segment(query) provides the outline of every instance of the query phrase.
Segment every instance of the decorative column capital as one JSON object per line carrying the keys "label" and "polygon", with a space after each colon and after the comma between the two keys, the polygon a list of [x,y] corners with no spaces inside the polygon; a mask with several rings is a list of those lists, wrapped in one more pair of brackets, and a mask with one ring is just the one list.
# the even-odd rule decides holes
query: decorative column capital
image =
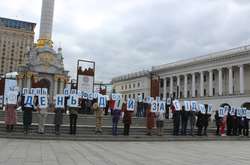
{"label": "decorative column capital", "polygon": [[33,73],[31,72],[27,72],[26,75],[27,78],[31,78],[33,75]]}

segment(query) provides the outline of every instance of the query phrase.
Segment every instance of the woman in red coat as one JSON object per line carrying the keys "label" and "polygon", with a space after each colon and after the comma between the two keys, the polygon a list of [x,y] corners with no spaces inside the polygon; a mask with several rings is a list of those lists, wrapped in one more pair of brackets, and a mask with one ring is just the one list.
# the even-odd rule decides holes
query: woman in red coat
{"label": "woman in red coat", "polygon": [[151,112],[151,108],[150,104],[147,108],[146,114],[147,120],[147,131],[146,135],[147,135],[151,136],[152,134],[152,129],[154,128],[155,124],[155,113],[153,112]]}

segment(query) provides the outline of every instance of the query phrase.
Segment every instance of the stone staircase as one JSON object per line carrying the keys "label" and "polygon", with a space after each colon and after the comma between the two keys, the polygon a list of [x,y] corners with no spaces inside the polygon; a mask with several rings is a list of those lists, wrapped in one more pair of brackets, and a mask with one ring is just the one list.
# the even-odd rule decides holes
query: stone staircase
{"label": "stone staircase", "polygon": [[77,135],[69,135],[69,116],[65,113],[63,120],[63,124],[61,127],[61,135],[55,135],[53,120],[54,122],[54,114],[52,113],[48,114],[46,124],[45,134],[37,134],[38,127],[37,122],[37,114],[35,111],[33,114],[33,121],[31,130],[29,134],[25,135],[22,128],[22,113],[17,111],[17,116],[18,122],[14,129],[14,131],[10,133],[6,131],[4,123],[4,112],[0,110],[0,137],[4,138],[27,139],[52,140],[70,140],[93,141],[189,141],[212,140],[250,140],[246,137],[219,137],[214,135],[215,131],[214,123],[211,123],[208,132],[208,136],[199,137],[197,136],[172,136],[173,124],[172,120],[164,120],[164,136],[156,136],[156,128],[153,132],[153,136],[145,136],[146,130],[145,126],[146,124],[145,118],[139,118],[133,117],[130,132],[130,136],[123,136],[123,124],[121,120],[119,121],[118,130],[118,136],[112,136],[112,123],[111,116],[104,116],[103,125],[103,135],[95,134],[95,115],[87,115],[79,114],[77,122]]}

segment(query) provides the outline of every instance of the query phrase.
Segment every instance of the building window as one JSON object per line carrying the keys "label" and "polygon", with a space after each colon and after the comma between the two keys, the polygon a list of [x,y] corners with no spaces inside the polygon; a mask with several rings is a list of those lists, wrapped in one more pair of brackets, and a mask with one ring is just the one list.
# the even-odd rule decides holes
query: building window
{"label": "building window", "polygon": [[135,94],[133,94],[133,99],[135,99]]}
{"label": "building window", "polygon": [[215,81],[215,74],[213,72],[213,81]]}
{"label": "building window", "polygon": [[204,76],[203,79],[204,77],[204,82],[206,82],[206,75],[204,75]]}
{"label": "building window", "polygon": [[138,82],[137,86],[140,87],[140,82]]}
{"label": "building window", "polygon": [[183,98],[183,94],[184,93],[180,92],[180,98]]}
{"label": "building window", "polygon": [[135,88],[135,86],[137,85],[133,84],[133,88]]}
{"label": "building window", "polygon": [[162,78],[160,81],[160,87],[163,88],[164,84],[164,80]]}
{"label": "building window", "polygon": [[129,94],[129,98],[131,98],[131,94]]}
{"label": "building window", "polygon": [[204,89],[204,96],[208,95],[206,93],[206,89]]}
{"label": "building window", "polygon": [[190,91],[187,91],[187,97],[190,97]]}
{"label": "building window", "polygon": [[125,100],[127,100],[127,95],[125,95]]}
{"label": "building window", "polygon": [[123,86],[121,86],[122,91],[123,90]]}
{"label": "building window", "polygon": [[163,97],[163,93],[160,94],[161,100]]}
{"label": "building window", "polygon": [[215,94],[215,88],[213,88],[213,97]]}
{"label": "building window", "polygon": [[198,91],[196,89],[195,91],[195,97],[199,96],[198,95]]}
{"label": "building window", "polygon": [[125,85],[125,89],[127,89],[127,85]]}
{"label": "building window", "polygon": [[145,95],[144,97],[144,93],[142,93],[142,99],[144,99]]}
{"label": "building window", "polygon": [[131,89],[131,84],[129,84],[129,89]]}
{"label": "building window", "polygon": [[167,82],[166,86],[169,87],[170,85],[170,81],[168,79]]}

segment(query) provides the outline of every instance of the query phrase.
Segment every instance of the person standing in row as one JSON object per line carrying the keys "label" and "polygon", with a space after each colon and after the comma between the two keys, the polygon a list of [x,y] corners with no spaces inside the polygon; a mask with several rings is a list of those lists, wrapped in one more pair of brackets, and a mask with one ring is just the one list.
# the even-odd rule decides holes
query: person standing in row
{"label": "person standing in row", "polygon": [[[69,104],[67,104],[69,110],[70,126],[70,134],[71,134],[75,135],[76,133],[76,129],[78,114],[78,107],[72,106]],[[71,101],[70,97],[68,101],[68,102]]]}
{"label": "person standing in row", "polygon": [[155,126],[155,117],[156,117],[154,112],[151,112],[151,106],[149,105],[147,109],[146,118],[147,116],[147,131],[146,135],[147,135],[151,136],[152,134],[152,130]]}
{"label": "person standing in row", "polygon": [[95,134],[99,133],[102,134],[102,126],[104,109],[99,107],[98,102],[95,100],[92,108],[95,113],[96,117],[96,127]]}
{"label": "person standing in row", "polygon": [[117,129],[117,126],[120,119],[121,114],[121,110],[117,109],[114,109],[112,112],[112,134],[113,136],[117,136],[118,135],[117,131],[118,133]]}
{"label": "person standing in row", "polygon": [[[22,108],[23,114],[23,123],[24,133],[27,134],[28,134],[32,123],[32,111],[34,111],[34,102],[30,102],[30,103],[25,100],[26,99],[25,96],[22,96],[21,101]],[[37,100],[38,99],[34,98],[36,104],[37,104]]]}
{"label": "person standing in row", "polygon": [[182,126],[181,129],[182,127],[181,134],[182,135],[186,136],[187,125],[189,112],[185,110],[185,106],[182,106],[181,115],[181,122]]}
{"label": "person standing in row", "polygon": [[9,92],[9,94],[7,96],[5,111],[5,119],[6,131],[8,132],[12,132],[14,128],[14,125],[16,125],[17,118],[16,116],[17,100],[18,100],[17,93],[15,92]]}
{"label": "person standing in row", "polygon": [[163,136],[163,129],[164,125],[165,113],[159,110],[159,107],[158,110],[155,115],[156,117],[156,119],[157,133],[158,136]]}
{"label": "person standing in row", "polygon": [[219,113],[217,109],[215,112],[215,116],[216,130],[216,134],[217,136],[220,135],[220,130],[221,118],[219,117]]}
{"label": "person standing in row", "polygon": [[[44,134],[45,130],[45,124],[48,112],[48,107],[41,107],[38,103],[37,107],[38,115],[37,113],[38,117],[38,133],[40,134]],[[40,99],[39,97],[36,98]]]}
{"label": "person standing in row", "polygon": [[127,109],[127,105],[125,102],[122,107],[122,111],[124,114],[123,118],[124,128],[124,136],[129,136],[130,126],[132,123],[132,115],[133,111],[128,111]]}
{"label": "person standing in row", "polygon": [[174,126],[173,130],[173,134],[174,136],[178,136],[179,134],[180,120],[180,111],[175,109],[175,106],[172,104],[170,107],[171,110],[173,114],[173,128]]}
{"label": "person standing in row", "polygon": [[190,135],[193,136],[194,134],[194,130],[196,119],[196,111],[190,110],[189,113],[188,118],[190,125]]}
{"label": "person standing in row", "polygon": [[[63,122],[63,112],[64,114],[66,109],[67,103],[66,105],[67,101],[66,101],[64,103],[64,108],[55,107],[54,105],[54,113],[55,111],[54,119],[55,129],[55,133],[56,135],[60,135],[60,127]],[[65,101],[66,99],[66,98],[65,96]]]}

